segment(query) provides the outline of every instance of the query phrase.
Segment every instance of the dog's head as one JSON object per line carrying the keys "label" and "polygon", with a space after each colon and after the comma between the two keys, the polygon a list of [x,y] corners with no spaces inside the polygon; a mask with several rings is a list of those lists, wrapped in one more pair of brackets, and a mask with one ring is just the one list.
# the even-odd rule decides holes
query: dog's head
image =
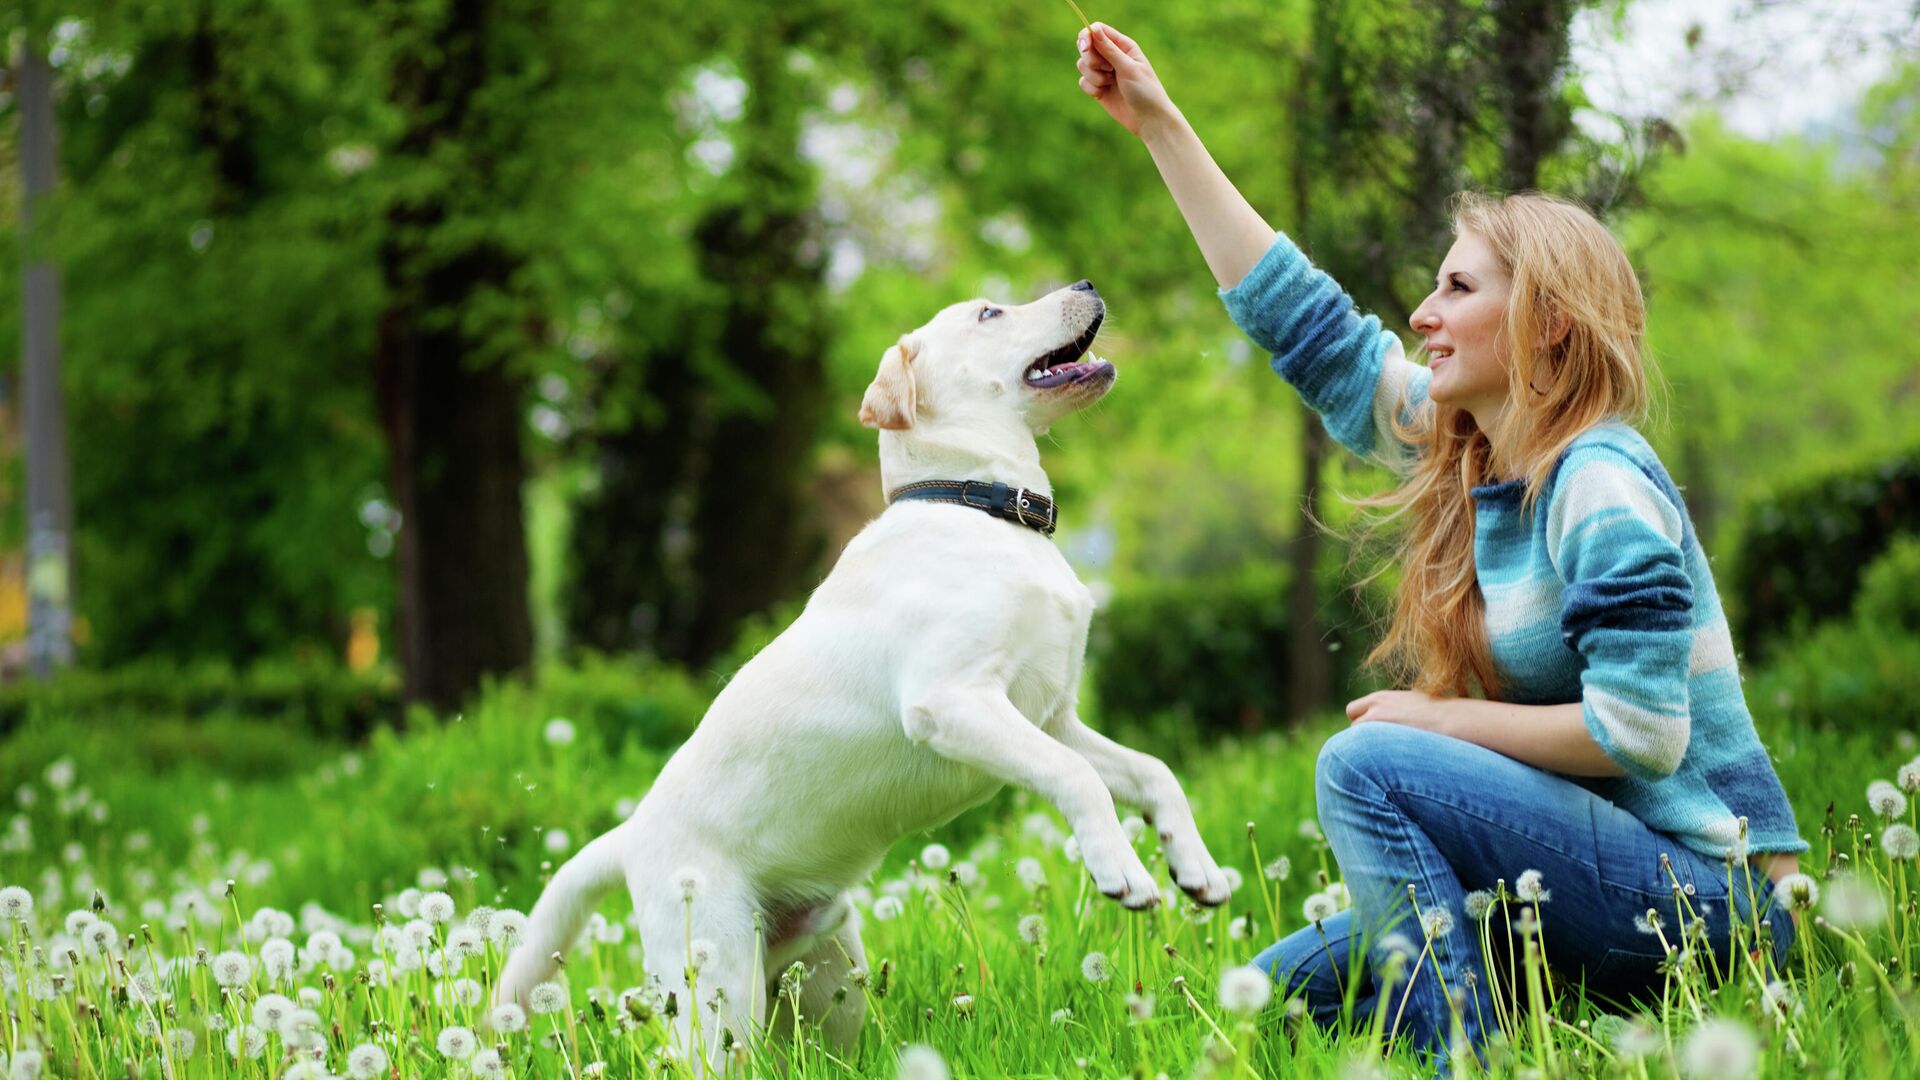
{"label": "dog's head", "polygon": [[860,421],[870,428],[903,431],[922,425],[967,425],[1005,416],[1015,417],[1033,432],[1044,431],[1053,421],[1102,397],[1116,380],[1115,366],[1088,351],[1104,317],[1105,305],[1090,282],[1083,280],[1025,305],[1009,306],[978,299],[952,305],[887,350],[861,405]]}

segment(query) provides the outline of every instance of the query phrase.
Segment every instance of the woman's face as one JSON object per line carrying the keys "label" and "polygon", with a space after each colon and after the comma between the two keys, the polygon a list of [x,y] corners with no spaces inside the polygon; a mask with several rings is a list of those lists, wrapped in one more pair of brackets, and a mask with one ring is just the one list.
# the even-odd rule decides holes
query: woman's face
{"label": "woman's face", "polygon": [[1481,431],[1491,431],[1508,398],[1508,353],[1503,326],[1509,295],[1509,277],[1482,238],[1464,230],[1446,255],[1439,272],[1435,290],[1424,299],[1409,319],[1412,329],[1424,337],[1431,373],[1429,395],[1434,401],[1459,407],[1471,413]]}

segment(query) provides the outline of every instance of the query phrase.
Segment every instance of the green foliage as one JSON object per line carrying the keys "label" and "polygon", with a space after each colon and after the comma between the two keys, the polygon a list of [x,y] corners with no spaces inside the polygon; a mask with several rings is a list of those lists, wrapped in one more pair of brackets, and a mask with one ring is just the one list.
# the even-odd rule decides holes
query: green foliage
{"label": "green foliage", "polygon": [[[1234,574],[1132,585],[1098,611],[1089,636],[1089,664],[1100,724],[1194,727],[1206,732],[1250,732],[1287,721],[1289,670],[1287,597],[1291,571],[1286,564],[1270,562],[1251,566]],[[1334,708],[1353,697],[1348,691],[1359,663],[1373,643],[1353,630],[1365,622],[1345,587],[1328,587],[1322,592],[1330,598],[1321,614],[1328,629],[1324,644],[1331,655],[1328,708]]]}
{"label": "green foliage", "polygon": [[1763,711],[1791,725],[1791,731],[1826,726],[1849,731],[1872,731],[1884,734],[1920,727],[1920,634],[1892,631],[1884,625],[1846,619],[1822,624],[1803,636],[1779,645],[1776,656],[1746,682],[1746,695],[1756,715]]}
{"label": "green foliage", "polygon": [[1920,635],[1920,534],[1897,537],[1863,572],[1854,604],[1855,619],[1860,623],[1892,633]]}
{"label": "green foliage", "polygon": [[1920,446],[1896,456],[1827,473],[1810,475],[1746,506],[1740,531],[1741,543],[1723,595],[1728,600],[1734,635],[1749,656],[1764,660],[1781,643],[1826,620],[1844,617],[1850,611],[1865,568],[1901,533],[1920,533]]}

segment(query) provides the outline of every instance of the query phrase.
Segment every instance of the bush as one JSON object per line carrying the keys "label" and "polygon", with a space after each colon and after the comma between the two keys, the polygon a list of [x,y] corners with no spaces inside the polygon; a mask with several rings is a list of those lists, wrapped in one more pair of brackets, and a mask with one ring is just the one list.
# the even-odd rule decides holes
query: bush
{"label": "bush", "polygon": [[1899,537],[1863,572],[1859,592],[1855,602],[1855,616],[1858,621],[1894,633],[1920,634],[1920,535]]}
{"label": "bush", "polygon": [[1777,657],[1747,680],[1746,697],[1756,718],[1841,730],[1895,732],[1920,725],[1920,635],[1889,632],[1881,626],[1855,620],[1825,624],[1779,649]]}
{"label": "bush", "polygon": [[1738,604],[1730,611],[1735,636],[1749,657],[1759,660],[1823,622],[1849,614],[1865,567],[1881,554],[1897,535],[1920,533],[1920,446],[1901,455],[1864,466],[1833,472],[1783,489],[1746,507],[1739,530],[1741,538],[1726,594]]}
{"label": "bush", "polygon": [[[1089,663],[1101,714],[1097,721],[1145,724],[1166,714],[1213,731],[1251,730],[1287,719],[1287,689],[1291,676],[1287,642],[1289,567],[1283,564],[1257,565],[1227,577],[1158,583],[1120,593],[1094,616],[1089,645]],[[1347,588],[1323,589],[1322,613],[1331,664],[1328,706],[1338,706],[1350,698],[1345,691],[1360,659],[1372,644],[1359,629],[1363,624]]]}

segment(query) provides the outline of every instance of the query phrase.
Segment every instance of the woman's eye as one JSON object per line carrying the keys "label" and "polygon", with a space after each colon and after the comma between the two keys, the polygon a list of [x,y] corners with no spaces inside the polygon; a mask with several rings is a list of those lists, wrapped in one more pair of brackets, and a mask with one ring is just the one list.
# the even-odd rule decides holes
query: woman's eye
{"label": "woman's eye", "polygon": [[1457,279],[1450,280],[1450,286],[1453,291],[1467,291],[1465,285]]}
{"label": "woman's eye", "polygon": [[1001,309],[993,307],[987,307],[982,309],[979,315],[979,321],[983,322],[1002,313]]}

